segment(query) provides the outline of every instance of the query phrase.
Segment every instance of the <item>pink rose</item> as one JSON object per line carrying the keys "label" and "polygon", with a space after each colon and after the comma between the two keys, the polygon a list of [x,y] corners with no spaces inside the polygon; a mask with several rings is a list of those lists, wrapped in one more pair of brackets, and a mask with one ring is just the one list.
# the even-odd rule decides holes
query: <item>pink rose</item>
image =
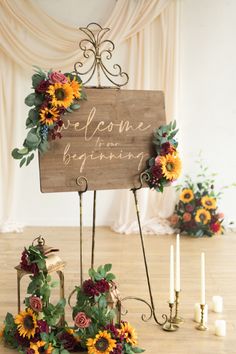
{"label": "pink rose", "polygon": [[74,319],[75,325],[79,328],[85,328],[89,327],[90,323],[91,323],[91,319],[87,317],[85,313],[84,312],[81,312],[77,313],[77,314]]}
{"label": "pink rose", "polygon": [[217,214],[217,217],[220,219],[224,219],[224,214],[221,212]]}
{"label": "pink rose", "polygon": [[43,305],[42,301],[39,297],[35,296],[31,296],[29,300],[30,306],[31,307],[33,311],[37,312],[41,312],[43,307]]}
{"label": "pink rose", "polygon": [[49,81],[51,84],[60,83],[64,84],[68,82],[68,80],[65,75],[60,72],[55,72],[57,71],[50,73],[49,76]]}

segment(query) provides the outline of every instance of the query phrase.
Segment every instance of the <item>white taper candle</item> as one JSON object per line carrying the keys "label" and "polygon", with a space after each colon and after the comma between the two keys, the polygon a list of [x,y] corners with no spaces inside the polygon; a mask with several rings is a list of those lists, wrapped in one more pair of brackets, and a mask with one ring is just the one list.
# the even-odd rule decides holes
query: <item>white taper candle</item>
{"label": "white taper candle", "polygon": [[202,305],[205,304],[205,254],[203,251],[201,254],[201,303]]}
{"label": "white taper candle", "polygon": [[176,236],[176,259],[175,261],[176,265],[175,272],[176,270],[175,279],[175,289],[176,291],[180,291],[180,237],[178,233]]}
{"label": "white taper candle", "polygon": [[175,299],[174,286],[174,248],[172,244],[170,247],[170,282],[169,297],[169,301],[170,303],[174,303]]}

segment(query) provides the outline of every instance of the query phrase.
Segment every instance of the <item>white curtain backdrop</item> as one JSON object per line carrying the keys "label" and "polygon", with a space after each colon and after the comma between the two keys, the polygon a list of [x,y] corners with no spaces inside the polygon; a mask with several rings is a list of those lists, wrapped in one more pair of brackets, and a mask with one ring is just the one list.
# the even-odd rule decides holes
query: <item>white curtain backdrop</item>
{"label": "white curtain backdrop", "polygon": [[[25,135],[24,126],[22,122],[22,110],[23,100],[20,94],[23,86],[29,87],[30,78],[33,64],[46,69],[72,70],[74,62],[82,59],[78,44],[83,35],[75,28],[66,25],[47,15],[37,4],[34,0],[0,0],[0,33],[1,37],[0,56],[0,166],[0,232],[17,231],[19,227],[16,219],[14,224],[9,224],[10,217],[15,206],[14,201],[16,176],[15,172],[18,165],[11,157],[12,148],[21,144]],[[174,109],[176,81],[178,10],[178,0],[118,0],[107,22],[100,25],[111,28],[108,37],[118,45],[124,41],[128,46],[127,65],[130,78],[129,88],[142,89],[156,89],[165,91],[166,111],[168,121],[174,117]],[[168,188],[162,195],[147,189],[141,190],[139,194],[144,231],[156,233],[160,232],[171,233],[172,231],[165,219],[172,213],[174,202],[174,194],[172,189]],[[133,201],[131,193],[127,191],[122,191],[117,205],[115,230],[127,233],[136,231],[136,226]]]}

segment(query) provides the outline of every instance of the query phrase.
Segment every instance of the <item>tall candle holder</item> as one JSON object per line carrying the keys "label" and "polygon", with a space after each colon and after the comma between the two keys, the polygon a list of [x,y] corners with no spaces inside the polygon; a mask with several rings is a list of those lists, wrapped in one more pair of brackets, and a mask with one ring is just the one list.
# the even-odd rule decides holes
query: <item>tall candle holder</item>
{"label": "tall candle holder", "polygon": [[162,329],[166,331],[170,331],[170,332],[178,330],[179,327],[175,324],[173,322],[173,317],[172,315],[173,311],[174,303],[169,303],[170,314],[169,319],[162,327]]}
{"label": "tall candle holder", "polygon": [[199,325],[196,326],[196,329],[203,331],[205,331],[209,328],[204,324],[204,316],[205,304],[200,304],[201,314],[201,320],[199,324]]}
{"label": "tall candle holder", "polygon": [[180,295],[180,291],[175,291],[175,316],[173,318],[172,323],[173,323],[177,325],[181,324],[185,321],[184,320],[183,318],[179,316],[179,307],[180,299],[179,301]]}

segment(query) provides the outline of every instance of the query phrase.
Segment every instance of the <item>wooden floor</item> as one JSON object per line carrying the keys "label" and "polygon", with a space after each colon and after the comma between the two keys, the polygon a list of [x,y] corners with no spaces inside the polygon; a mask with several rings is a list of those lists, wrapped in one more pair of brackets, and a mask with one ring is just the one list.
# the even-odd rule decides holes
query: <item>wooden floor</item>
{"label": "wooden floor", "polygon": [[[123,304],[130,311],[124,318],[129,320],[138,332],[140,346],[146,349],[146,354],[236,354],[236,234],[197,239],[186,237],[181,237],[181,266],[182,288],[180,313],[186,321],[177,332],[169,333],[164,331],[151,320],[146,323],[142,322],[141,318],[142,313],[148,314],[148,310],[142,302],[132,301]],[[0,282],[0,320],[2,321],[7,311],[16,313],[16,277],[14,266],[18,264],[23,247],[29,245],[34,238],[41,234],[46,238],[48,245],[60,248],[60,256],[68,263],[65,270],[66,290],[67,297],[80,280],[79,267],[79,230],[75,228],[28,228],[21,234],[0,234],[0,267],[1,271]],[[149,300],[148,292],[140,244],[139,235],[122,235],[112,232],[107,228],[97,228],[95,265],[105,264],[109,262],[113,263],[113,271],[117,276],[117,280],[122,296],[137,296]],[[168,313],[169,247],[175,240],[174,236],[148,236],[145,239],[146,250],[150,273],[154,301],[157,309],[157,317],[161,321],[161,313]],[[206,281],[207,301],[210,307],[208,324],[210,329],[206,332],[196,331],[193,319],[193,313],[194,303],[199,302],[200,268],[200,251],[206,251]],[[88,227],[84,232],[84,270],[85,276],[90,263],[91,231]],[[225,306],[222,314],[217,314],[211,311],[211,299],[214,294],[223,296]],[[214,323],[215,319],[225,319],[227,323],[227,336],[223,338],[214,335]],[[13,353],[15,352],[0,346],[0,353]],[[70,312],[67,306],[67,319],[70,320]]]}

